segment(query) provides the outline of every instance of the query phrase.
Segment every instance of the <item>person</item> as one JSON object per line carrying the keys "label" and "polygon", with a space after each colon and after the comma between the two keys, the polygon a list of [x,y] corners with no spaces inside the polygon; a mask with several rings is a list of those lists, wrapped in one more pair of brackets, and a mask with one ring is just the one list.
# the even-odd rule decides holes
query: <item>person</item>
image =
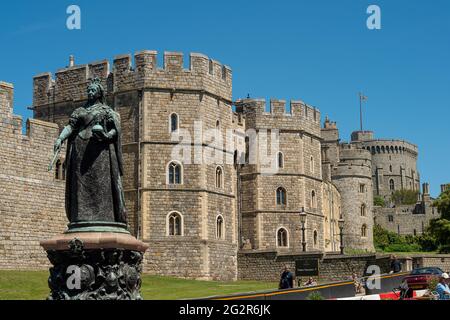
{"label": "person", "polygon": [[63,130],[54,145],[55,154],[60,151],[63,142],[67,140],[67,151],[66,160],[67,164],[66,187],[66,212],[69,222],[73,224],[88,221],[98,221],[127,224],[127,219],[122,181],[123,171],[120,118],[119,114],[105,104],[105,92],[100,79],[94,78],[87,88],[88,103],[84,106],[75,109],[70,117],[68,124]]}
{"label": "person", "polygon": [[305,286],[316,286],[317,284],[317,282],[312,278],[314,277],[309,277],[309,279],[302,285]]}
{"label": "person", "polygon": [[362,285],[359,279],[358,278],[356,273],[354,272],[351,277],[353,282],[354,282],[355,290],[356,294],[358,294],[363,293],[362,286]]}
{"label": "person", "polygon": [[402,263],[401,265],[400,259],[399,261],[395,255],[391,255],[391,259],[390,268],[391,269],[390,273],[397,273],[401,272],[402,268]]}
{"label": "person", "polygon": [[279,285],[279,289],[286,289],[293,288],[293,275],[289,270],[288,266],[286,265],[285,264],[284,270],[281,275],[281,277]]}
{"label": "person", "polygon": [[439,278],[439,282],[436,287],[436,291],[439,295],[439,300],[450,300],[450,289],[448,284],[449,280],[449,275],[446,273],[442,273],[442,274]]}

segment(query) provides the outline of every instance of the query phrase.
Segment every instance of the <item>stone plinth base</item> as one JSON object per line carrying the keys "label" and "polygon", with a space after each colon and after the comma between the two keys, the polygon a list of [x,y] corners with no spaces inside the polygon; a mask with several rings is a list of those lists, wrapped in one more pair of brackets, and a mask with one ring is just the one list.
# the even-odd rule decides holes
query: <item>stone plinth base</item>
{"label": "stone plinth base", "polygon": [[143,256],[148,246],[127,233],[101,232],[73,232],[60,235],[40,243],[45,250],[52,265],[48,282],[51,291],[48,300],[138,300],[142,299],[140,295],[142,262]]}

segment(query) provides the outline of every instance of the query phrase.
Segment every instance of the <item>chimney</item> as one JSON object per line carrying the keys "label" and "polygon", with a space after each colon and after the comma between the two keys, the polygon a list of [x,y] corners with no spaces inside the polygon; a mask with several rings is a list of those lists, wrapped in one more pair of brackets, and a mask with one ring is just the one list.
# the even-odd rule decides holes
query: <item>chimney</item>
{"label": "chimney", "polygon": [[75,65],[74,56],[72,55],[70,55],[69,60],[69,67],[73,67]]}
{"label": "chimney", "polygon": [[429,195],[429,184],[427,183],[423,183],[423,187],[422,185],[423,190],[423,194],[425,195]]}

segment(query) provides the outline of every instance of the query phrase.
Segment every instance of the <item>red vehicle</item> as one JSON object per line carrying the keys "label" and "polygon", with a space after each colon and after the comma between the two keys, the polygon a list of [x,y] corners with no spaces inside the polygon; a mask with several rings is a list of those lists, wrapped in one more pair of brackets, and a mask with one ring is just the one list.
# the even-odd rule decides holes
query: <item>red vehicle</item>
{"label": "red vehicle", "polygon": [[440,268],[436,267],[427,267],[423,268],[419,268],[415,269],[407,276],[403,280],[404,283],[405,281],[409,289],[416,290],[423,290],[428,289],[428,284],[431,278],[435,277],[439,277],[443,272]]}

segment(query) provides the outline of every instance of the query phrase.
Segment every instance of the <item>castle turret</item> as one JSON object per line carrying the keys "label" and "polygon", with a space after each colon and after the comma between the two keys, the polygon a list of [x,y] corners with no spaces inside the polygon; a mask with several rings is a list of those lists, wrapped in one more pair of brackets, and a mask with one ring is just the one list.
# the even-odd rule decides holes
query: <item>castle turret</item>
{"label": "castle turret", "polygon": [[370,152],[356,147],[350,144],[342,144],[340,150],[340,161],[338,165],[333,168],[332,177],[332,181],[339,191],[341,198],[341,216],[344,220],[344,247],[354,249],[372,251],[374,250],[373,241],[373,193],[372,176],[371,157]]}

